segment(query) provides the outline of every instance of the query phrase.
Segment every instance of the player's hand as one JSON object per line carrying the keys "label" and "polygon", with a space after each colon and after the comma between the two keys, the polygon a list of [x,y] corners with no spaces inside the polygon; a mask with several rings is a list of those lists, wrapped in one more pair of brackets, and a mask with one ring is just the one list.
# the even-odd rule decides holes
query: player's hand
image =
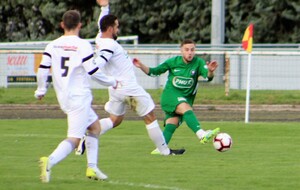
{"label": "player's hand", "polygon": [[214,72],[218,66],[217,62],[215,60],[213,61],[207,62],[207,66],[209,71],[212,72]]}
{"label": "player's hand", "polygon": [[100,6],[104,6],[104,7],[108,5],[109,5],[109,0],[96,0],[97,2]]}
{"label": "player's hand", "polygon": [[119,83],[120,82],[116,80],[116,85],[112,87],[114,88],[112,89],[117,89]]}
{"label": "player's hand", "polygon": [[132,61],[134,65],[138,68],[141,68],[142,64],[141,66],[141,61],[136,58],[135,57]]}

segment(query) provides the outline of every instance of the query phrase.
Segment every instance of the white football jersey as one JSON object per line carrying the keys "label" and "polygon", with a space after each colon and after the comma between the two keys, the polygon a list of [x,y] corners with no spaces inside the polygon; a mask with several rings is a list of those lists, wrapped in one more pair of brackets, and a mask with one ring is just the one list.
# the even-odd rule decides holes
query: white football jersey
{"label": "white football jersey", "polygon": [[45,49],[38,73],[38,90],[45,88],[41,75],[43,75],[43,70],[51,68],[52,70],[52,75],[53,83],[57,96],[59,102],[62,108],[66,107],[62,105],[67,104],[71,97],[80,96],[89,96],[91,92],[87,73],[95,71],[98,67],[93,64],[93,50],[91,44],[87,41],[82,39],[77,36],[61,36],[61,37],[49,43]]}
{"label": "white football jersey", "polygon": [[154,109],[155,105],[151,97],[137,82],[134,70],[134,66],[132,61],[124,49],[116,40],[109,38],[102,38],[100,28],[100,21],[103,17],[109,13],[109,7],[108,6],[104,7],[101,7],[101,12],[98,21],[99,32],[95,39],[96,43],[96,55],[95,62],[105,74],[112,76],[118,81],[118,87],[115,89],[109,88],[109,101],[105,105],[105,110],[109,113],[117,116],[124,115],[126,111],[128,96],[129,96],[135,100],[137,104],[135,110],[139,116],[143,117],[144,116]]}
{"label": "white football jersey", "polygon": [[105,60],[105,64],[98,65],[103,72],[108,75],[113,76],[116,80],[121,82],[122,85],[136,85],[137,82],[134,71],[134,66],[131,59],[130,58],[127,53],[121,45],[116,41],[112,39],[108,38],[98,38],[96,39],[97,43],[97,59],[104,59],[101,61],[103,64],[103,60]]}
{"label": "white football jersey", "polygon": [[126,50],[115,40],[110,38],[101,38],[100,23],[101,18],[109,13],[109,6],[101,8],[101,12],[99,16],[98,23],[99,32],[97,35],[95,40],[96,44],[96,52],[97,56],[95,60],[98,65],[103,72],[108,75],[113,77],[122,85],[123,89],[128,89],[128,91],[135,89],[138,86],[136,77],[134,71],[134,66],[131,59],[128,55]]}

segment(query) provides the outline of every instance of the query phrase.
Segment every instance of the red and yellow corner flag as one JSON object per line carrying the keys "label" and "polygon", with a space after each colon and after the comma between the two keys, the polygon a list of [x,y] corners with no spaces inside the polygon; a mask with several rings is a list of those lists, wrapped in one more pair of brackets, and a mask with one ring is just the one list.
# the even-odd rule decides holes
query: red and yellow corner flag
{"label": "red and yellow corner flag", "polygon": [[247,51],[249,53],[253,52],[252,51],[253,35],[253,24],[250,24],[245,31],[242,41],[242,45],[243,49]]}

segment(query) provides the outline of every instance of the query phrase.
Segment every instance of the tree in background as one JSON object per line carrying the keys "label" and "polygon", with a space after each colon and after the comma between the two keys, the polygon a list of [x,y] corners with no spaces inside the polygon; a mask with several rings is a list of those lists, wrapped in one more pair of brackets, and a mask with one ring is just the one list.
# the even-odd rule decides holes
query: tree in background
{"label": "tree in background", "polygon": [[[129,35],[138,35],[140,43],[177,43],[185,38],[192,38],[198,43],[210,43],[211,17],[211,0],[162,0],[158,1],[132,0],[111,0],[110,12],[119,17],[121,31],[120,35],[124,36]],[[63,13],[69,9],[76,9],[81,12],[83,25],[80,36],[84,38],[94,38],[98,31],[96,24],[100,9],[95,0],[1,0],[0,11],[0,42],[10,41],[14,42],[19,41],[27,41],[52,40],[62,34],[59,24]],[[300,4],[299,0],[272,0],[268,1],[254,0],[250,1],[246,0],[226,0],[225,21],[225,43],[240,43],[246,27],[252,22],[255,26],[255,43],[300,43]]]}
{"label": "tree in background", "polygon": [[30,0],[32,1],[24,0],[1,0],[0,11],[0,41],[27,41],[50,40],[54,39],[63,34],[59,24],[63,13],[69,9],[76,9],[80,11],[82,15],[83,28],[81,32],[82,37],[86,38],[95,36],[98,30],[95,21],[98,16],[93,14],[95,10],[100,11],[100,10],[95,1],[75,0],[77,1],[69,0]]}
{"label": "tree in background", "polygon": [[254,23],[255,41],[257,43],[300,43],[300,4],[299,0],[272,0],[268,1],[254,0],[250,1],[244,0],[227,0],[226,21],[226,35],[227,43],[240,43],[241,37],[245,29],[250,22]]}
{"label": "tree in background", "polygon": [[122,35],[133,34],[138,35],[140,43],[168,43],[172,42],[169,33],[172,31],[177,29],[179,25],[178,20],[182,20],[183,15],[179,13],[180,0],[166,1],[158,1],[132,0],[111,0],[111,13],[116,15],[119,19],[121,25],[120,27]]}
{"label": "tree in background", "polygon": [[188,38],[192,39],[198,43],[210,43],[211,25],[211,0],[206,0],[202,1],[196,0],[193,0],[189,1],[182,1],[179,7],[179,11],[178,14],[182,15],[182,16],[179,23],[179,27],[174,30],[170,32],[169,37],[174,41],[180,42],[184,39]]}

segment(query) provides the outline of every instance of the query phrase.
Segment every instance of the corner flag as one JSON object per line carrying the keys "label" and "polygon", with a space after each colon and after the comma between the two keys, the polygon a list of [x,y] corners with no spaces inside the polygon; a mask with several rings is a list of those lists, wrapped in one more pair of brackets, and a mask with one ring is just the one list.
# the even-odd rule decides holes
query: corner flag
{"label": "corner flag", "polygon": [[250,92],[250,85],[251,65],[251,61],[253,37],[253,24],[251,23],[247,28],[245,32],[243,37],[242,42],[243,49],[247,51],[248,53],[248,61],[247,78],[247,84],[246,101],[245,118],[245,123],[248,123],[249,121],[249,116]]}
{"label": "corner flag", "polygon": [[252,51],[253,35],[253,24],[251,23],[246,29],[243,37],[242,42],[243,49],[247,51],[249,53],[253,52]]}

